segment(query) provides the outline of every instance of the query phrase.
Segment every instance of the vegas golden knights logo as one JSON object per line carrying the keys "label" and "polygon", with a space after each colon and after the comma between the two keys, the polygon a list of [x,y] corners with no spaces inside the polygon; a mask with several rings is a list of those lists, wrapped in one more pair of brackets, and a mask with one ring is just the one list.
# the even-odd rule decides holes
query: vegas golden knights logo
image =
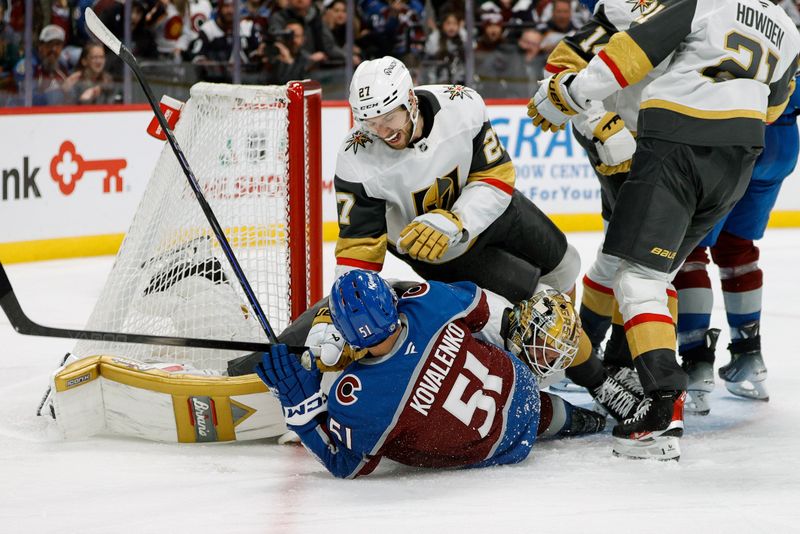
{"label": "vegas golden knights logo", "polygon": [[436,209],[450,210],[459,194],[458,173],[458,168],[456,167],[443,177],[437,177],[434,182],[430,187],[412,193],[415,209],[418,216]]}

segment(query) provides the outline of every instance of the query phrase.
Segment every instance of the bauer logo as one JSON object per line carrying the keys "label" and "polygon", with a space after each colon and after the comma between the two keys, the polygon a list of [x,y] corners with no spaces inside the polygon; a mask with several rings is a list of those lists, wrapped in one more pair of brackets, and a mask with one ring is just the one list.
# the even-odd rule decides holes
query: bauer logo
{"label": "bauer logo", "polygon": [[50,160],[50,176],[57,183],[62,194],[69,195],[73,193],[78,182],[83,178],[85,173],[95,173],[102,176],[102,193],[123,192],[123,178],[120,172],[127,167],[127,159],[86,159],[82,154],[78,152],[73,142],[68,140],[61,143],[58,153]]}
{"label": "bauer logo", "polygon": [[212,442],[217,441],[216,420],[215,403],[209,396],[199,396],[197,397],[190,397],[188,400],[191,420],[194,427],[196,442]]}

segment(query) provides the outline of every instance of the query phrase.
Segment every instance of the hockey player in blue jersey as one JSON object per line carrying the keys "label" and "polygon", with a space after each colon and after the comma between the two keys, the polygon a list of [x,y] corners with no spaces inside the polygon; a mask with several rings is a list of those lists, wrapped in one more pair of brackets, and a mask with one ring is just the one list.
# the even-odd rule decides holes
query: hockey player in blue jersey
{"label": "hockey player in blue jersey", "polygon": [[[321,377],[315,364],[307,371],[285,345],[276,345],[255,368],[259,376],[279,396],[288,427],[298,434],[303,444],[335,477],[352,478],[372,472],[383,457],[408,465],[423,467],[475,467],[514,463],[526,458],[538,436],[575,435],[603,430],[605,417],[571,405],[555,395],[540,393],[532,368],[541,376],[567,366],[577,351],[579,321],[568,299],[551,289],[510,309],[498,309],[496,297],[467,282],[448,284],[428,281],[408,289],[399,299],[385,281],[372,271],[352,270],[337,279],[330,296],[331,319],[349,346],[367,353],[347,366],[328,391],[320,391]],[[501,331],[496,325],[504,319],[507,323],[503,329],[519,357],[477,337],[488,323],[492,332]]]}
{"label": "hockey player in blue jersey", "polygon": [[767,370],[761,353],[760,324],[763,274],[758,265],[759,249],[752,242],[762,238],[783,181],[796,167],[800,145],[796,120],[800,112],[800,92],[795,90],[781,116],[766,128],[764,150],[756,162],[750,183],[745,193],[726,218],[718,224],[689,256],[674,281],[679,297],[678,341],[684,369],[689,373],[687,412],[704,415],[710,412],[708,397],[714,386],[713,366],[719,329],[709,329],[714,297],[706,267],[709,263],[707,251],[710,246],[712,260],[718,266],[731,338],[729,347],[731,362],[718,370],[729,392],[742,397],[767,401],[769,397],[765,384]]}

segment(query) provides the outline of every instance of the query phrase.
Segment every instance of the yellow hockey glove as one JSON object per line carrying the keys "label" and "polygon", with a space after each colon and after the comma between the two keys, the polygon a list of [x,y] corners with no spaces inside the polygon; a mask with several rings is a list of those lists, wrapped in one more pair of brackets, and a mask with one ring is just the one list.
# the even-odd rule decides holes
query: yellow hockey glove
{"label": "yellow hockey glove", "polygon": [[462,240],[463,234],[463,226],[458,215],[450,211],[437,209],[417,217],[401,231],[398,246],[399,252],[408,254],[415,260],[430,262],[438,260],[445,254],[449,247]]}
{"label": "yellow hockey glove", "polygon": [[585,110],[586,104],[582,105],[578,104],[569,92],[569,86],[577,73],[573,71],[565,70],[541,82],[537,92],[528,104],[528,115],[532,120],[533,124],[543,130],[554,132],[564,128],[565,123],[573,116]]}
{"label": "yellow hockey glove", "polygon": [[605,112],[589,119],[587,125],[592,131],[593,141],[602,164],[597,166],[595,170],[604,175],[608,175],[630,171],[631,161],[636,148],[636,142],[632,134],[618,114],[611,112]]}

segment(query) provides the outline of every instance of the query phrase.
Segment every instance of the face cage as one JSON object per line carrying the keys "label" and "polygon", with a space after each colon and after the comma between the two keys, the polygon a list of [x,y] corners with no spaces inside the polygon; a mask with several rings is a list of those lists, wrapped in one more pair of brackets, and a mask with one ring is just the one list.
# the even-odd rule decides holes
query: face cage
{"label": "face cage", "polygon": [[535,325],[528,327],[536,330],[531,337],[534,343],[528,344],[523,343],[522,349],[525,357],[530,367],[538,377],[544,378],[569,367],[577,354],[579,345],[564,342]]}

